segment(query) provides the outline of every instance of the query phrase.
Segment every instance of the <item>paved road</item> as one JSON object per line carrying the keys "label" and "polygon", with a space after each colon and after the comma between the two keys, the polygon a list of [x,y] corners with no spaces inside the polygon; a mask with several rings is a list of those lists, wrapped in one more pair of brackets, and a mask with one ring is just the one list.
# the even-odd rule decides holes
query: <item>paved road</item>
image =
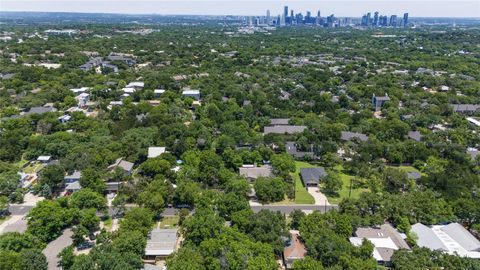
{"label": "paved road", "polygon": [[258,212],[264,209],[272,211],[279,211],[283,214],[289,214],[295,210],[295,209],[299,209],[303,211],[313,211],[317,210],[323,213],[327,211],[329,211],[333,209],[338,209],[338,205],[283,205],[262,205],[260,206],[251,206],[251,207],[254,212]]}
{"label": "paved road", "polygon": [[59,258],[57,258],[57,255],[65,248],[69,246],[73,243],[72,238],[73,233],[71,229],[67,229],[65,230],[64,230],[62,235],[53,241],[48,244],[47,247],[41,252],[46,256],[48,263],[48,270],[53,270],[62,269],[62,268],[58,266]]}
{"label": "paved road", "polygon": [[9,208],[10,213],[11,211],[11,215],[23,215],[27,214],[30,209],[34,207],[33,205],[10,205]]}

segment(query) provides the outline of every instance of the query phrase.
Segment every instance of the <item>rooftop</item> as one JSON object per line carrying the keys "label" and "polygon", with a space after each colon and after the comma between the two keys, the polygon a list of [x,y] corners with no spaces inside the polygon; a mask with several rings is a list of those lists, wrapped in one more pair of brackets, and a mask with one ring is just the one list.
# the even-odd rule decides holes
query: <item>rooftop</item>
{"label": "rooftop", "polygon": [[341,139],[345,141],[349,141],[355,138],[360,140],[361,141],[366,141],[368,140],[368,136],[365,134],[353,132],[343,131],[341,133]]}
{"label": "rooftop", "polygon": [[288,125],[289,123],[289,119],[287,118],[273,118],[275,119],[270,119],[270,124],[273,125]]}
{"label": "rooftop", "polygon": [[319,184],[320,179],[328,175],[323,167],[318,167],[316,168],[301,168],[300,171],[301,177],[304,184],[306,186],[310,184]]}
{"label": "rooftop", "polygon": [[145,249],[145,256],[167,256],[171,254],[175,251],[176,247],[177,239],[177,229],[161,229],[155,228],[150,232]]}
{"label": "rooftop", "polygon": [[272,126],[266,126],[264,129],[264,134],[271,134],[269,133],[278,134],[288,134],[301,133],[308,127],[304,126],[286,125],[276,125]]}
{"label": "rooftop", "polygon": [[245,165],[239,168],[239,174],[247,178],[256,179],[260,177],[271,177],[272,175],[272,169],[270,165],[265,165],[258,167],[254,165],[252,166]]}
{"label": "rooftop", "polygon": [[418,237],[417,244],[420,247],[424,247],[433,250],[440,250],[449,254],[453,254],[457,253],[458,255],[463,257],[480,258],[480,242],[461,225],[457,223],[451,223],[447,225],[439,225],[427,226],[420,223],[412,225],[411,231],[415,233]]}
{"label": "rooftop", "polygon": [[166,152],[166,147],[149,147],[148,150],[148,158],[153,158],[157,157]]}
{"label": "rooftop", "polygon": [[393,254],[395,250],[402,249],[410,249],[408,245],[405,241],[406,236],[400,233],[388,223],[386,223],[377,228],[369,227],[361,227],[357,229],[354,234],[356,236],[349,239],[353,245],[357,246],[361,245],[364,239],[368,239],[374,246],[373,256],[377,261],[390,262]]}

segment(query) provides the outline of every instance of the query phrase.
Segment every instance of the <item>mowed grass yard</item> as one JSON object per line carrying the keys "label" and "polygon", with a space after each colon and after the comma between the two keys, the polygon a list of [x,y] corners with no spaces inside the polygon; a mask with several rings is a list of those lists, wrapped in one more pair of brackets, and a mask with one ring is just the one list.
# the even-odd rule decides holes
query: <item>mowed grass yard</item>
{"label": "mowed grass yard", "polygon": [[296,161],[296,170],[293,174],[292,172],[291,174],[295,182],[295,203],[298,204],[314,204],[315,202],[313,197],[309,194],[300,178],[300,169],[302,168],[306,168],[315,167],[315,165],[310,164],[306,162]]}
{"label": "mowed grass yard", "polygon": [[[342,185],[342,189],[338,192],[338,196],[327,195],[328,201],[332,204],[336,204],[341,203],[342,199],[350,197],[353,198],[359,198],[360,194],[364,192],[368,192],[368,189],[360,188],[355,188],[354,181],[350,181],[356,177],[344,173],[342,165],[338,165],[333,168],[338,174],[343,183]],[[316,165],[308,163],[309,162],[296,161],[296,172],[291,174],[295,181],[295,203],[300,204],[314,204],[314,199],[308,192],[304,186],[300,178],[300,169],[305,168],[319,167],[321,165]],[[353,184],[350,196],[350,186],[352,182]]]}
{"label": "mowed grass yard", "polygon": [[[342,181],[342,189],[338,192],[338,196],[335,196],[327,195],[328,201],[332,204],[337,204],[341,202],[343,198],[350,198],[348,197],[355,199],[359,198],[361,193],[366,192],[370,191],[369,190],[365,188],[356,188],[354,182],[355,176],[349,175],[345,173],[342,165],[338,165],[334,167],[334,169],[338,174],[340,178]],[[352,188],[351,189],[351,195],[350,192],[350,185],[353,184]]]}

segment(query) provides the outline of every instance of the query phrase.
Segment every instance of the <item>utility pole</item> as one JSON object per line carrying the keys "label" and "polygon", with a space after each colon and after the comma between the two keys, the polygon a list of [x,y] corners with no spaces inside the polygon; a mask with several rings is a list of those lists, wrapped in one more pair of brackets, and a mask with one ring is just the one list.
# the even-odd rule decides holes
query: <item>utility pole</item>
{"label": "utility pole", "polygon": [[350,181],[349,195],[349,199],[351,197],[352,187],[353,178],[351,178]]}

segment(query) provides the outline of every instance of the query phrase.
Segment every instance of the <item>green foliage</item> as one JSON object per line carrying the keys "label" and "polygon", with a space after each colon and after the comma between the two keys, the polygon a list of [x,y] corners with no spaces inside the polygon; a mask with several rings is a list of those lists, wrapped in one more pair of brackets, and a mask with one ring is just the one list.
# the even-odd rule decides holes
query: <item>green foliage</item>
{"label": "green foliage", "polygon": [[285,198],[285,191],[286,185],[282,179],[278,177],[274,178],[261,178],[256,179],[254,186],[256,196],[260,202],[265,203],[281,201]]}
{"label": "green foliage", "polygon": [[28,214],[28,227],[27,232],[36,237],[40,240],[44,242],[49,242],[55,239],[60,236],[62,231],[67,225],[71,224],[73,217],[73,213],[71,210],[61,207],[59,203],[55,201],[45,200],[38,203],[37,202],[37,206],[30,210]]}
{"label": "green foliage", "polygon": [[82,188],[88,188],[96,192],[101,194],[105,191],[106,187],[106,185],[102,178],[102,174],[97,170],[93,168],[87,168],[83,170],[82,171],[82,175],[80,179],[80,184]]}
{"label": "green foliage", "polygon": [[404,250],[396,251],[392,257],[392,263],[395,268],[400,270],[415,269],[426,269],[424,268],[433,269],[476,269],[480,268],[480,264],[478,260],[445,254],[440,251],[434,251],[424,248],[414,248],[412,252]]}
{"label": "green foliage", "polygon": [[271,163],[275,174],[281,177],[288,177],[289,173],[295,171],[296,167],[295,168],[295,163],[291,155],[284,153],[282,154],[273,155],[271,159]]}
{"label": "green foliage", "polygon": [[46,166],[41,172],[39,178],[39,184],[43,186],[48,185],[49,188],[50,186],[50,192],[54,192],[62,186],[63,184],[65,173],[63,168],[59,165],[54,164],[52,165]]}
{"label": "green foliage", "polygon": [[101,195],[87,188],[86,188],[74,193],[73,193],[69,200],[69,206],[73,208],[84,209],[88,209],[93,208],[99,210],[97,211],[102,211],[106,210],[107,202],[105,198]]}
{"label": "green foliage", "polygon": [[150,210],[143,208],[134,208],[127,211],[124,217],[120,222],[120,231],[123,233],[127,233],[135,231],[140,231],[145,237],[151,229],[153,225],[153,214]]}

